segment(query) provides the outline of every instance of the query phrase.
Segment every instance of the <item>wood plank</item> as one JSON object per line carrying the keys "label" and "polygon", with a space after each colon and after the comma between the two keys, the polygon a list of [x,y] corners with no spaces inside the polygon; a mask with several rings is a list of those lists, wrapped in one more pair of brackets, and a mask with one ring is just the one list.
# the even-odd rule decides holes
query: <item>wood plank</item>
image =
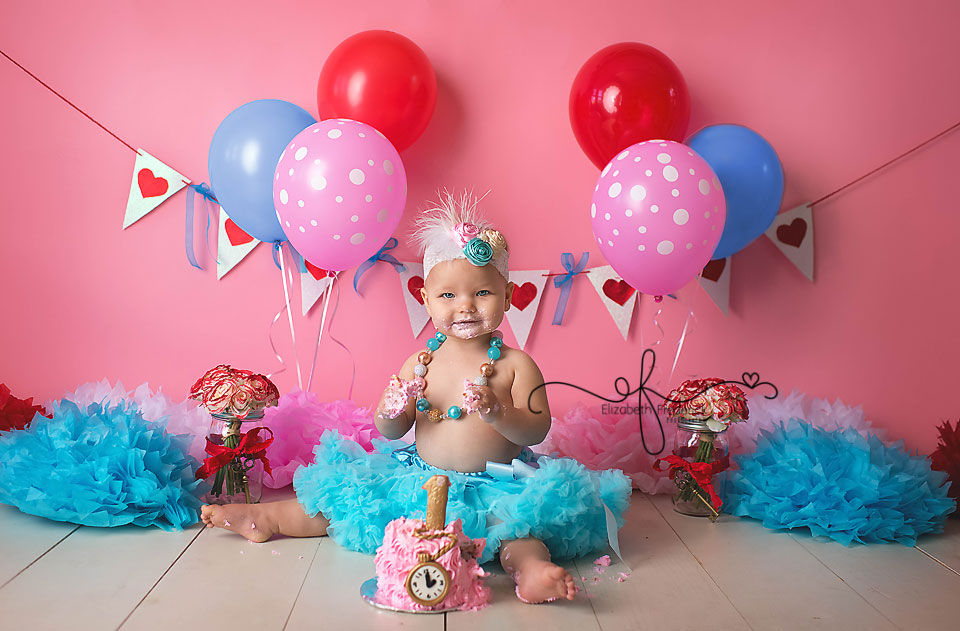
{"label": "wood plank", "polygon": [[[755,520],[724,515],[714,524],[703,518],[685,516],[674,512],[669,496],[657,496],[652,499],[654,505],[731,602],[753,628],[769,630],[782,629],[793,631],[809,629],[861,629],[873,631],[897,628],[889,620],[807,551],[803,546],[787,534],[767,529]],[[697,593],[679,588],[678,592]]]}
{"label": "wood plank", "polygon": [[797,534],[790,535],[863,598],[894,623],[903,628],[934,630],[955,630],[958,626],[957,617],[953,607],[960,592],[960,576],[914,548],[895,543],[845,546],[828,538]]}
{"label": "wood plank", "polygon": [[621,549],[632,572],[623,582],[618,582],[619,573],[628,571],[616,558],[602,574],[596,573],[592,558],[577,560],[578,573],[587,579],[583,584],[602,629],[690,629],[709,628],[716,631],[731,629],[749,629],[747,623],[689,551],[646,496],[635,491],[620,537]]}
{"label": "wood plank", "polygon": [[960,518],[954,516],[947,519],[945,525],[943,533],[923,536],[917,541],[917,548],[928,554],[954,571],[960,574]]}
{"label": "wood plank", "polygon": [[0,588],[77,529],[78,525],[54,521],[23,513],[13,506],[0,504],[0,572]]}
{"label": "wood plank", "polygon": [[328,538],[323,537],[317,551],[285,627],[285,631],[349,630],[355,631],[396,629],[400,627],[417,631],[444,631],[444,614],[420,615],[396,613],[375,608],[361,599],[360,590],[362,583],[375,575],[374,557],[344,549]]}
{"label": "wood plank", "polygon": [[57,630],[69,628],[88,629],[114,629],[122,622],[198,533],[197,528],[179,532],[165,532],[155,528],[125,526],[112,528],[81,527],[0,590],[0,609],[5,629]]}
{"label": "wood plank", "polygon": [[574,577],[575,583],[581,590],[573,601],[560,601],[535,605],[524,603],[517,598],[514,581],[504,573],[496,561],[483,566],[492,575],[485,580],[492,590],[491,604],[478,612],[459,612],[447,614],[447,628],[451,631],[486,631],[492,629],[538,629],[555,631],[599,631],[600,627],[584,588],[575,564],[571,562],[561,564]]}
{"label": "wood plank", "polygon": [[198,626],[214,629],[236,628],[273,630],[282,628],[290,612],[320,542],[322,538],[277,538],[262,544],[255,544],[234,533],[219,529],[203,529],[200,535],[120,627],[126,631],[183,629]]}

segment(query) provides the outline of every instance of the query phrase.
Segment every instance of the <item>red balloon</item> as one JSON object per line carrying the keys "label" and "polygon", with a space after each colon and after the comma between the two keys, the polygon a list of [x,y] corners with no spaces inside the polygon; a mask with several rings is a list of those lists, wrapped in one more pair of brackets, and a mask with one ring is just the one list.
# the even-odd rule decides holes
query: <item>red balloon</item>
{"label": "red balloon", "polygon": [[373,30],[359,33],[346,39],[331,52],[320,73],[317,90],[318,111],[321,119],[344,118],[356,120],[372,126],[384,134],[399,152],[408,147],[420,136],[432,116],[436,100],[437,86],[433,68],[424,52],[408,38],[390,31]]}
{"label": "red balloon", "polygon": [[598,168],[602,168],[622,149],[642,141],[660,139],[682,142],[689,123],[690,101],[687,86],[678,68],[666,55],[648,45],[628,42],[612,45],[597,52],[584,64],[574,79],[569,102],[569,114],[574,135],[583,151]]}

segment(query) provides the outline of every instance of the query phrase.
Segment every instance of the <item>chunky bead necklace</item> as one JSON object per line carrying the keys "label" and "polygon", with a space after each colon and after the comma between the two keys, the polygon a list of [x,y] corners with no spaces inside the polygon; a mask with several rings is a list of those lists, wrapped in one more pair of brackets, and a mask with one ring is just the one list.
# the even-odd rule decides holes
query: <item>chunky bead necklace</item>
{"label": "chunky bead necklace", "polygon": [[[477,385],[486,386],[490,377],[494,374],[493,363],[501,357],[502,335],[499,331],[494,331],[490,340],[490,346],[487,351],[489,361],[480,366],[480,375],[472,382]],[[415,376],[423,380],[423,389],[425,389],[425,377],[427,373],[427,366],[431,362],[433,353],[438,350],[447,337],[444,333],[438,332],[427,341],[427,350],[418,354],[418,363],[414,367]],[[439,422],[445,419],[459,419],[463,414],[463,410],[458,406],[454,405],[449,407],[445,414],[441,409],[433,407],[425,397],[420,397],[416,403],[417,409],[426,414],[430,421]]]}

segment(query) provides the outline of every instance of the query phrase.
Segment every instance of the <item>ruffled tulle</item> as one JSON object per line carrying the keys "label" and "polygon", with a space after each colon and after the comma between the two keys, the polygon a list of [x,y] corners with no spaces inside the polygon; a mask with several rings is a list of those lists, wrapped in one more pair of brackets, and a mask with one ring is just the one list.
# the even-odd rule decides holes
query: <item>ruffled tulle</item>
{"label": "ruffled tulle", "polygon": [[264,424],[274,432],[274,441],[268,453],[274,475],[264,477],[264,484],[271,488],[281,488],[292,483],[294,472],[301,466],[309,464],[313,461],[313,449],[320,441],[320,437],[326,429],[335,430],[343,436],[356,442],[369,452],[374,451],[372,440],[383,436],[376,429],[372,416],[367,408],[360,408],[352,401],[347,400],[328,402],[321,402],[315,393],[294,391],[282,396],[277,407],[269,408],[265,411]]}
{"label": "ruffled tulle", "polygon": [[[487,544],[480,562],[491,561],[503,541],[526,537],[541,538],[556,559],[574,558],[604,547],[607,542],[605,503],[615,516],[618,526],[622,526],[631,491],[630,480],[619,471],[593,472],[571,459],[540,458],[540,467],[532,477],[517,481],[484,482],[452,471],[443,471],[450,479],[447,520],[462,519],[464,532],[472,538],[486,538]],[[375,451],[369,454],[358,444],[332,431],[324,433],[315,451],[315,464],[298,469],[293,479],[298,499],[308,514],[322,513],[331,523],[327,533],[343,547],[372,554],[381,543],[386,524],[398,517],[423,517],[427,501],[426,492],[421,487],[433,473],[400,463],[389,454],[403,442],[374,440]]]}
{"label": "ruffled tulle", "polygon": [[198,462],[186,453],[187,444],[183,438],[166,434],[162,423],[145,421],[135,406],[122,404],[104,407],[97,403],[82,408],[69,400],[53,405],[53,418],[25,429],[0,436],[0,502],[15,506],[25,513],[88,526],[155,525],[166,530],[179,529],[197,522],[200,503],[191,493],[201,484],[192,476]]}
{"label": "ruffled tulle", "polygon": [[[72,401],[82,409],[94,403],[109,407],[120,405],[128,406],[132,404],[138,408],[146,421],[156,421],[165,422],[167,433],[184,435],[188,442],[187,453],[201,462],[205,456],[205,440],[211,425],[211,415],[197,402],[189,399],[176,403],[159,391],[154,393],[147,383],[142,384],[132,391],[128,391],[122,383],[112,384],[105,379],[98,382],[89,382],[78,386],[76,390],[65,395],[62,399]],[[49,402],[46,407],[51,408],[57,402]]]}
{"label": "ruffled tulle", "polygon": [[775,427],[773,431],[761,430],[755,454],[736,457],[740,471],[731,471],[725,508],[731,514],[759,519],[770,529],[809,528],[813,535],[825,535],[845,544],[897,541],[912,546],[920,534],[942,531],[944,518],[956,509],[956,502],[947,496],[946,474],[931,470],[929,459],[909,455],[900,443],[888,446],[873,434],[864,435],[853,429],[823,430],[795,419]]}
{"label": "ruffled tulle", "polygon": [[[670,453],[673,447],[676,425],[666,422],[666,417],[661,417],[664,433],[662,438],[654,420],[645,418],[643,423],[644,437],[640,433],[640,426],[637,415],[617,415],[601,414],[599,406],[589,407],[576,402],[561,419],[554,418],[550,432],[544,442],[536,446],[537,451],[544,453],[554,453],[576,460],[592,470],[620,469],[631,478],[633,487],[649,494],[674,492],[676,488],[666,473],[653,470],[653,461],[662,453]],[[643,445],[643,438],[651,451],[664,450],[656,455],[648,454]]]}

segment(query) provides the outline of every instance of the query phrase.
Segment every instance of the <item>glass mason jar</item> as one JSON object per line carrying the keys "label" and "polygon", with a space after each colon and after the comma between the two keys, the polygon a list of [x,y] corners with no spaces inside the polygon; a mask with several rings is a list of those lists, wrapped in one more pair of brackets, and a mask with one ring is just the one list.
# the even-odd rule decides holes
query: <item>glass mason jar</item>
{"label": "glass mason jar", "polygon": [[[677,425],[673,454],[691,463],[711,463],[720,462],[725,470],[729,462],[729,447],[725,429],[718,432],[712,431],[706,424],[706,420],[692,420],[680,418],[676,419]],[[696,516],[710,516],[715,514],[700,497],[709,502],[709,495],[699,487],[685,471],[677,471],[678,489],[673,499],[675,511],[679,513]],[[723,500],[726,475],[726,470],[713,474],[711,480],[716,494]]]}
{"label": "glass mason jar", "polygon": [[[259,503],[263,493],[263,466],[260,460],[238,456],[225,465],[212,476],[213,488],[201,498],[204,502],[212,504]],[[230,414],[213,414],[208,437],[211,443],[234,449],[239,443],[243,434],[257,427],[262,427],[263,411],[258,414],[253,414],[242,420]]]}

